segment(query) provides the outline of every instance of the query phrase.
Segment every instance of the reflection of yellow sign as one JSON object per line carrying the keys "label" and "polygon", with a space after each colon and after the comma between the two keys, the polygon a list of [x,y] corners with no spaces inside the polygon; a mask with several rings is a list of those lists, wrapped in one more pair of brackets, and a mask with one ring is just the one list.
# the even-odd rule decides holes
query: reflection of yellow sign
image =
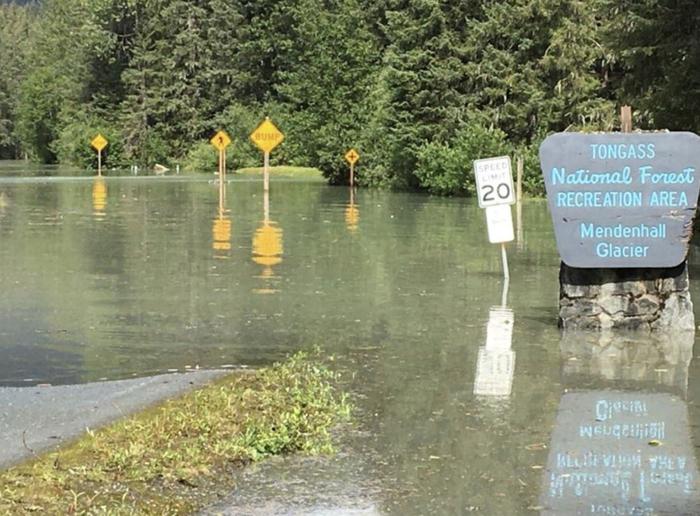
{"label": "reflection of yellow sign", "polygon": [[346,161],[352,165],[353,165],[358,161],[360,156],[359,156],[358,152],[354,149],[350,149],[345,155],[345,157]]}
{"label": "reflection of yellow sign", "polygon": [[212,248],[217,251],[229,251],[231,248],[231,221],[228,217],[222,217],[215,219],[212,230],[213,238]]}
{"label": "reflection of yellow sign", "polygon": [[107,202],[107,190],[106,185],[103,179],[97,178],[93,184],[92,195],[93,207],[93,211],[95,216],[104,216]]}
{"label": "reflection of yellow sign", "polygon": [[231,139],[225,131],[219,131],[210,141],[213,146],[220,151],[224,150],[231,142]]}
{"label": "reflection of yellow sign", "polygon": [[282,230],[268,223],[264,223],[263,226],[257,229],[253,241],[253,259],[256,263],[270,267],[281,263],[283,251],[282,242]]}
{"label": "reflection of yellow sign", "polygon": [[[274,278],[272,267],[277,264],[281,263],[283,251],[282,238],[282,229],[273,225],[274,222],[265,221],[261,227],[257,229],[253,239],[253,261],[265,267],[261,274],[261,278],[268,279]],[[272,294],[279,291],[269,285],[269,284],[263,288],[254,289],[253,292],[260,294]]]}
{"label": "reflection of yellow sign", "polygon": [[350,204],[346,206],[345,214],[345,218],[347,229],[354,233],[357,230],[359,221],[359,209],[355,204]]}
{"label": "reflection of yellow sign", "polygon": [[97,151],[101,151],[108,145],[108,141],[100,134],[98,134],[91,142],[91,146],[97,150]]}
{"label": "reflection of yellow sign", "polygon": [[284,136],[268,117],[253,131],[250,137],[253,142],[264,152],[269,152],[282,142],[284,138]]}
{"label": "reflection of yellow sign", "polygon": [[357,230],[360,216],[359,207],[355,205],[354,194],[354,189],[350,187],[350,198],[349,202],[346,206],[345,213],[345,218],[346,226],[349,231],[354,233]]}

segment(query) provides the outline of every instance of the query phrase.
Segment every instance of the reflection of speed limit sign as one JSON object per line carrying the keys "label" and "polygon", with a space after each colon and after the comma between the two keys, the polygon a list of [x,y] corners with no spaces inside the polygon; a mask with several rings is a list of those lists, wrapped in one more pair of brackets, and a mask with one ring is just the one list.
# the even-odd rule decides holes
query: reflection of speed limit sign
{"label": "reflection of speed limit sign", "polygon": [[511,204],[515,203],[511,167],[510,156],[497,157],[477,160],[473,161],[476,183],[476,187],[479,205],[482,208],[504,204]]}

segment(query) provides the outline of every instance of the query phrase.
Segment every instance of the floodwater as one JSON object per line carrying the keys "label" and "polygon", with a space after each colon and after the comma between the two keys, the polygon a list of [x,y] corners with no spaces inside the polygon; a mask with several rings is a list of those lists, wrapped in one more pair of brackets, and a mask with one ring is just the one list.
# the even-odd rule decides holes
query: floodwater
{"label": "floodwater", "polygon": [[[499,246],[488,244],[483,212],[470,200],[327,186],[321,182],[274,178],[266,204],[259,177],[232,177],[222,199],[212,176],[120,177],[30,177],[19,164],[0,166],[0,385],[62,384],[149,375],[172,370],[267,364],[297,350],[319,346],[333,358],[357,407],[353,426],[339,431],[340,452],[335,457],[276,459],[246,469],[239,477],[239,489],[215,511],[236,514],[700,514],[696,444],[700,442],[700,371],[693,357],[694,334],[649,338],[638,335],[561,334],[556,326],[559,263],[545,201],[524,202],[517,242],[507,245],[511,279],[505,293]],[[700,267],[691,248],[692,296],[700,303]]]}

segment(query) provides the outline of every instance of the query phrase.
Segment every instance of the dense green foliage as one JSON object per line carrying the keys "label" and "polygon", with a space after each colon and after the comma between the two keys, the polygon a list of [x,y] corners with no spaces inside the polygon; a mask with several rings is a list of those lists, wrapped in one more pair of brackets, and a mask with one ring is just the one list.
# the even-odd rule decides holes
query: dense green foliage
{"label": "dense green foliage", "polygon": [[550,132],[569,130],[615,130],[621,103],[635,107],[635,122],[639,127],[698,130],[700,119],[694,104],[700,85],[699,5],[689,0],[278,0],[49,0],[27,6],[5,5],[0,8],[0,157],[27,156],[45,162],[59,161],[88,166],[94,161],[86,141],[99,130],[111,136],[106,160],[110,166],[180,162],[195,169],[214,168],[215,158],[206,156],[206,141],[221,127],[233,135],[230,163],[237,167],[260,165],[260,153],[248,142],[248,134],[265,115],[271,116],[287,139],[272,155],[273,163],[319,167],[331,182],[346,182],[348,168],[341,157],[350,146],[360,150],[359,181],[365,184],[425,189],[440,194],[470,194],[469,160],[497,151],[526,157],[526,189],[535,194],[541,186],[536,161],[537,144]]}
{"label": "dense green foliage", "polygon": [[19,104],[20,86],[24,79],[28,61],[28,53],[29,43],[32,39],[32,31],[34,23],[33,9],[26,7],[19,7],[11,4],[0,6],[0,158],[11,158],[19,156],[22,146],[18,133],[17,122]]}

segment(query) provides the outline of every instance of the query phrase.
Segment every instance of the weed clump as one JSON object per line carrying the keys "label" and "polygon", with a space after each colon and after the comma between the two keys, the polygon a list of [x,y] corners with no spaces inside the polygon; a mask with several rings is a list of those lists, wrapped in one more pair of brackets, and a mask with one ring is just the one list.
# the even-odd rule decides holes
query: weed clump
{"label": "weed clump", "polygon": [[230,469],[272,455],[300,452],[312,454],[333,452],[330,428],[350,417],[350,405],[345,395],[338,392],[335,386],[336,374],[305,353],[298,353],[285,361],[251,373],[235,373],[221,380],[96,432],[89,431],[85,437],[66,448],[13,468],[0,474],[0,513],[51,513],[167,514],[191,512],[211,500],[217,491],[231,487]]}

